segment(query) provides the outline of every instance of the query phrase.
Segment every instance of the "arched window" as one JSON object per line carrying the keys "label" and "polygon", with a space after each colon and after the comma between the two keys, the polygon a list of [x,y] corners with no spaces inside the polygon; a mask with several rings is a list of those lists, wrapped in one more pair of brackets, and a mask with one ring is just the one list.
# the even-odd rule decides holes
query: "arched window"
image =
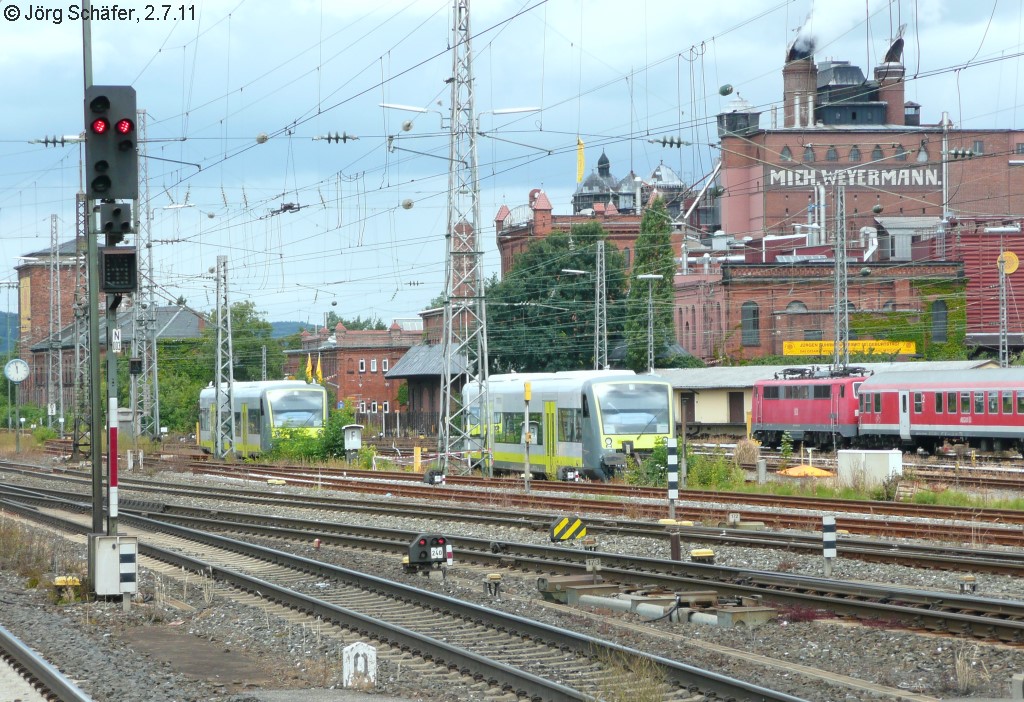
{"label": "arched window", "polygon": [[925,145],[924,146],[923,142],[918,152],[916,160],[920,163],[926,163],[929,159],[929,155]]}
{"label": "arched window", "polygon": [[815,162],[815,153],[813,147],[809,146],[806,146],[803,153],[803,162]]}
{"label": "arched window", "polygon": [[780,153],[780,160],[788,162],[793,160],[792,156],[792,152],[788,146],[784,146]]}
{"label": "arched window", "polygon": [[792,301],[787,305],[786,310],[787,313],[798,313],[807,312],[807,306],[801,301]]}
{"label": "arched window", "polygon": [[849,156],[849,162],[861,162],[861,153],[859,148],[855,145],[850,149]]}
{"label": "arched window", "polygon": [[690,343],[691,337],[691,332],[690,325],[689,321],[685,321],[683,336],[685,346],[689,346],[688,350],[693,351],[694,349]]}
{"label": "arched window", "polygon": [[826,161],[838,161],[838,152],[834,146],[830,146],[826,153]]}
{"label": "arched window", "polygon": [[631,266],[631,252],[629,248],[624,248],[623,252],[625,260],[625,267],[628,268]]}
{"label": "arched window", "polygon": [[933,342],[940,343],[945,343],[948,339],[948,310],[945,301],[941,300],[935,300],[932,305],[931,334]]}
{"label": "arched window", "polygon": [[757,303],[752,301],[747,301],[741,305],[741,342],[743,346],[760,346],[760,320],[759,307]]}
{"label": "arched window", "polygon": [[906,151],[901,144],[896,146],[896,154],[895,159],[899,161],[907,161],[907,155]]}
{"label": "arched window", "polygon": [[881,160],[884,156],[882,149],[880,145],[876,145],[872,151],[871,157],[873,161]]}

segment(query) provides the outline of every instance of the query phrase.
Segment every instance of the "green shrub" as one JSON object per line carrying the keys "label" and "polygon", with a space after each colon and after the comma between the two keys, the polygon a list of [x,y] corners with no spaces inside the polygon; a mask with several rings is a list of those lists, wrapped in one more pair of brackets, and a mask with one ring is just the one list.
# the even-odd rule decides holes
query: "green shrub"
{"label": "green shrub", "polygon": [[688,455],[687,462],[687,486],[720,490],[736,489],[744,484],[743,472],[720,449],[709,455]]}
{"label": "green shrub", "polygon": [[49,440],[58,438],[57,431],[49,427],[40,426],[32,430],[32,436],[36,445],[42,446]]}
{"label": "green shrub", "polygon": [[667,475],[668,455],[667,446],[664,439],[659,439],[651,455],[638,462],[633,455],[627,457],[627,466],[624,474],[624,478],[627,484],[648,487],[663,487],[667,485]]}

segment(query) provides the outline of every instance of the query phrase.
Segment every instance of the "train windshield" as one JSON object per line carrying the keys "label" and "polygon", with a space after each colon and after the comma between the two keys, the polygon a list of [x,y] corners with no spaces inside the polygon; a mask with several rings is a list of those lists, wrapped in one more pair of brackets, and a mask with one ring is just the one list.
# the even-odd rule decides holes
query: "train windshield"
{"label": "train windshield", "polygon": [[603,434],[623,434],[666,433],[670,431],[670,413],[668,393],[664,385],[637,383],[618,383],[614,384],[595,384],[593,390],[601,413]]}
{"label": "train windshield", "polygon": [[324,405],[323,393],[315,390],[294,389],[268,390],[267,394],[274,428],[295,427],[318,428],[323,426]]}

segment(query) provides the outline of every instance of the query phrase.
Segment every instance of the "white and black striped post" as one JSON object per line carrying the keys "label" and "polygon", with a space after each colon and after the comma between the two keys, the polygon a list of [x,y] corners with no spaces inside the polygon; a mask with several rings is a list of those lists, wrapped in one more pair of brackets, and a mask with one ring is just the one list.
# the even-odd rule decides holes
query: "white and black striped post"
{"label": "white and black striped post", "polygon": [[831,577],[832,573],[832,564],[837,555],[836,540],[836,521],[834,516],[823,516],[823,530],[822,528],[823,537],[824,573],[825,577]]}
{"label": "white and black striped post", "polygon": [[677,438],[670,438],[666,440],[667,452],[667,464],[668,497],[669,519],[675,519],[675,502],[679,497],[678,482],[679,477],[678,466]]}

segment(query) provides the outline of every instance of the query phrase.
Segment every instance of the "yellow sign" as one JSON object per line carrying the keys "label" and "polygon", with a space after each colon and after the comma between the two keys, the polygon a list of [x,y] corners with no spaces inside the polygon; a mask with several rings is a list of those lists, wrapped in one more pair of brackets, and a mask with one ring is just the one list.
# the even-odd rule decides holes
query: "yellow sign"
{"label": "yellow sign", "polygon": [[[873,354],[877,355],[910,354],[916,353],[916,342],[910,341],[868,340],[852,340],[848,342],[849,353],[854,354]],[[783,356],[824,356],[834,354],[834,342],[830,340],[821,340],[819,341],[789,341],[783,342]]]}

